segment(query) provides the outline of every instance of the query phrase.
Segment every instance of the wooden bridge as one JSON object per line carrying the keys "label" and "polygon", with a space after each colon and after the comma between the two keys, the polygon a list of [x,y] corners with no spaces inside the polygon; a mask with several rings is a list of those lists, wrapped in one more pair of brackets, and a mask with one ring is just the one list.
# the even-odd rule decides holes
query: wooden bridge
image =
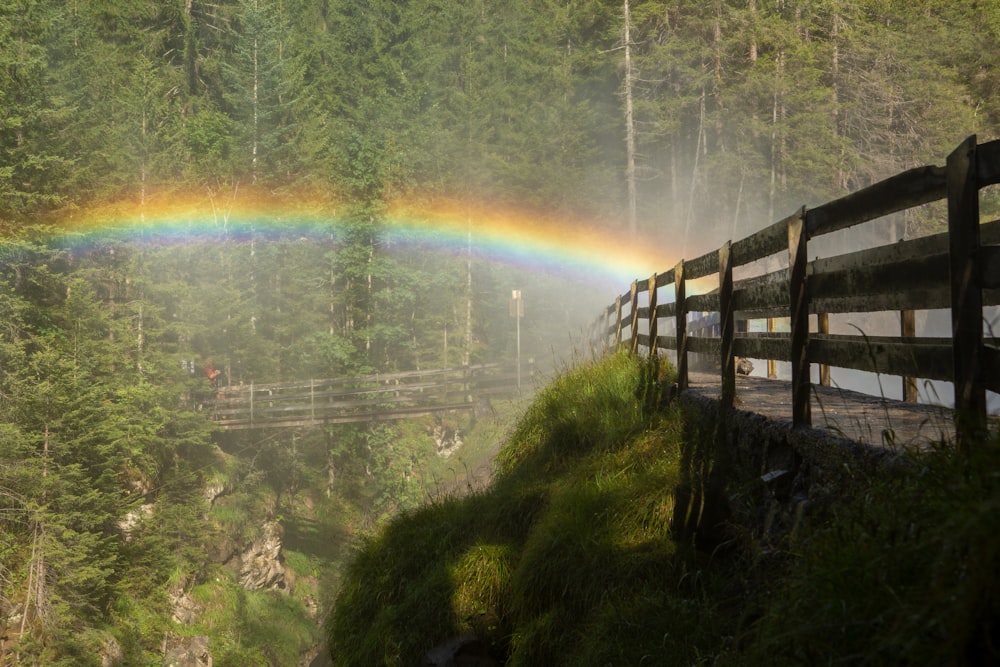
{"label": "wooden bridge", "polygon": [[[915,404],[918,379],[950,381],[954,384],[954,431],[958,444],[988,426],[987,392],[1000,392],[1000,350],[992,331],[984,332],[984,306],[1000,306],[1000,220],[981,221],[979,190],[1000,182],[1000,140],[979,144],[973,135],[951,152],[944,166],[927,166],[911,169],[857,192],[811,209],[806,207],[752,235],[638,281],[603,312],[594,324],[592,342],[597,350],[626,345],[653,355],[669,350],[676,353],[679,389],[683,391],[693,384],[688,367],[689,352],[710,356],[721,370],[715,377],[716,394],[725,414],[735,405],[737,386],[735,366],[736,357],[791,362],[791,381],[771,386],[774,392],[785,392],[784,416],[795,427],[811,427],[814,402],[821,412],[820,389],[830,384],[829,366],[903,377],[904,400]],[[885,225],[888,216],[941,201],[947,201],[947,232],[809,261],[811,240],[869,222]],[[830,334],[830,314],[887,312],[899,313],[900,334],[885,336]],[[944,339],[916,336],[915,311],[950,310],[952,335]],[[719,324],[706,336],[691,336],[693,314],[715,313]],[[717,275],[717,287],[705,294],[687,294],[692,280],[710,280]],[[767,320],[766,332],[737,331],[736,321]],[[753,406],[754,394],[741,394],[741,407],[767,414]],[[788,322],[788,332],[775,332],[774,321]],[[819,387],[813,387],[813,366],[819,366]],[[746,277],[734,281],[735,269]],[[758,385],[752,392],[763,395],[764,389]]]}
{"label": "wooden bridge", "polygon": [[489,411],[491,398],[510,397],[520,392],[517,368],[498,364],[485,364],[451,368],[349,377],[227,387],[219,389],[211,418],[225,430],[319,426],[333,424],[404,419],[452,411]]}

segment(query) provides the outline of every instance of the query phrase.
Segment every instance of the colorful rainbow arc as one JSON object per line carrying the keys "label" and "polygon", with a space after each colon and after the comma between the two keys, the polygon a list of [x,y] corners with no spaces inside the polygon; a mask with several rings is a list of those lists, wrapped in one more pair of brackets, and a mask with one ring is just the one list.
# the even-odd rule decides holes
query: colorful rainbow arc
{"label": "colorful rainbow arc", "polygon": [[[652,247],[627,240],[627,234],[604,230],[592,223],[508,209],[486,209],[450,201],[427,205],[398,204],[388,209],[380,227],[392,245],[460,254],[471,250],[477,258],[513,265],[520,270],[565,275],[608,291],[609,298],[629,285],[632,280],[673,265],[676,260],[671,248]],[[168,202],[138,206],[127,202],[90,211],[76,211],[57,220],[55,233],[71,244],[85,244],[101,235],[182,243],[195,241],[208,235],[223,233],[238,235],[251,231],[263,237],[298,235],[312,238],[344,223],[334,206],[296,204],[286,208],[277,203],[254,203],[250,198],[226,204],[203,197],[189,200],[175,198]]]}

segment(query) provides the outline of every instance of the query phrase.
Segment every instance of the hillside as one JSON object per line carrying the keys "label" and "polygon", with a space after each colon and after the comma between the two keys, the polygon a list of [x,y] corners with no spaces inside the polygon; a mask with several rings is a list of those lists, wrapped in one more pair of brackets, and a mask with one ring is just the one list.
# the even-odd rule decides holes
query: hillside
{"label": "hillside", "polygon": [[991,525],[1000,501],[998,439],[979,444],[967,458],[944,446],[917,459],[900,453],[894,466],[853,473],[835,502],[809,504],[791,524],[769,520],[764,483],[747,473],[728,481],[727,496],[734,515],[727,540],[706,554],[671,531],[675,489],[698,478],[697,454],[712,425],[694,423],[678,401],[665,406],[662,391],[670,382],[670,369],[657,370],[632,356],[621,353],[565,373],[540,394],[503,444],[491,486],[467,497],[444,498],[401,515],[362,543],[347,571],[329,626],[330,647],[337,665],[416,665],[431,648],[468,633],[479,638],[492,658],[505,665],[770,664],[993,664],[1000,657],[996,570],[1000,541]]}

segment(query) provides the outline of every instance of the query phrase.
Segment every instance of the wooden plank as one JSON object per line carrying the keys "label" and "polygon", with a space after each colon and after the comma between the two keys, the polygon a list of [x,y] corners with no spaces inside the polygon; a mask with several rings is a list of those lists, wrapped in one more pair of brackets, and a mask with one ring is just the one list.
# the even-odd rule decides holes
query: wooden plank
{"label": "wooden plank", "polygon": [[993,140],[993,141],[982,143],[977,148],[975,157],[976,161],[975,169],[977,176],[978,184],[979,188],[1000,183],[1000,140]]}
{"label": "wooden plank", "polygon": [[951,300],[957,447],[961,450],[976,440],[986,427],[986,394],[980,371],[982,345],[982,292],[978,283],[979,269],[976,261],[980,246],[979,199],[976,166],[976,138],[974,134],[953,151],[947,158],[948,225],[950,240],[951,274]]}
{"label": "wooden plank", "polygon": [[944,198],[946,194],[945,169],[934,166],[925,166],[911,169],[851,194],[809,210],[807,216],[807,238],[813,238]]}
{"label": "wooden plank", "polygon": [[810,270],[813,274],[828,273],[853,269],[860,267],[873,267],[894,264],[904,261],[932,255],[948,255],[948,233],[940,233],[858,251],[814,260],[810,263]]}
{"label": "wooden plank", "polygon": [[994,220],[980,225],[980,242],[985,245],[989,244],[993,245],[1000,244],[1000,220]]}
{"label": "wooden plank", "polygon": [[904,343],[893,337],[874,337],[823,335],[815,334],[810,338],[809,359],[812,363],[822,363],[838,367],[896,376],[909,376],[937,380],[949,380],[953,371],[950,341],[919,343]]}
{"label": "wooden plank", "polygon": [[[746,238],[732,243],[733,266],[742,266],[758,260],[787,250],[787,239],[788,217],[776,222]],[[796,217],[800,215],[800,211],[796,211],[791,217]]]}
{"label": "wooden plank", "polygon": [[928,289],[947,284],[949,272],[949,261],[947,255],[934,255],[907,259],[893,263],[886,264],[864,265],[849,269],[831,272],[811,272],[809,276],[810,292],[813,299],[836,298],[846,294],[853,296],[890,293],[897,294],[914,290]]}
{"label": "wooden plank", "polygon": [[676,314],[676,303],[657,304],[657,318],[673,318]]}
{"label": "wooden plank", "polygon": [[663,350],[677,350],[677,336],[660,335],[656,337],[657,344],[657,348]]}
{"label": "wooden plank", "polygon": [[719,304],[718,293],[714,291],[707,294],[688,296],[685,301],[685,308],[687,312],[718,312],[719,308]]}
{"label": "wooden plank", "polygon": [[742,287],[743,282],[738,283],[733,295],[733,306],[743,319],[753,319],[748,315],[756,311],[768,313],[776,312],[780,316],[788,314],[788,305],[789,283],[786,278],[783,282],[762,283],[758,282],[752,284],[747,287]]}
{"label": "wooden plank", "polygon": [[674,269],[670,269],[662,273],[657,274],[656,288],[663,287],[673,284],[675,281],[675,274]]}
{"label": "wooden plank", "polygon": [[816,298],[810,305],[810,312],[847,313],[880,312],[905,309],[924,310],[949,308],[951,301],[947,285],[933,288],[908,290],[907,292],[839,297]]}
{"label": "wooden plank", "polygon": [[984,381],[988,390],[996,393],[1000,393],[1000,349],[992,345],[984,345],[982,352],[983,373]]}
{"label": "wooden plank", "polygon": [[1000,246],[997,245],[981,246],[979,255],[980,283],[983,289],[996,289],[1000,288]]}
{"label": "wooden plank", "polygon": [[810,395],[811,389],[808,353],[809,337],[809,300],[807,241],[807,214],[804,209],[798,218],[790,218],[788,224],[789,276],[789,303],[792,376],[792,420],[795,427],[809,426],[811,422],[810,407]]}
{"label": "wooden plank", "polygon": [[354,414],[312,418],[298,417],[271,420],[260,423],[253,423],[248,419],[235,419],[216,422],[226,430],[247,430],[253,428],[280,428],[318,426],[323,425],[375,421],[389,421],[401,419],[408,419],[447,412],[461,412],[476,409],[474,404],[463,403],[461,404],[423,407],[387,412],[365,412]]}
{"label": "wooden plank", "polygon": [[685,262],[685,279],[689,281],[718,273],[718,258],[717,251],[711,251],[699,257]]}
{"label": "wooden plank", "polygon": [[742,357],[782,361],[791,361],[791,348],[790,335],[785,333],[760,333],[743,334],[736,336],[734,343],[734,353]]}
{"label": "wooden plank", "polygon": [[687,339],[688,352],[708,355],[714,358],[718,358],[721,353],[721,343],[719,338],[709,337],[702,337],[692,336]]}

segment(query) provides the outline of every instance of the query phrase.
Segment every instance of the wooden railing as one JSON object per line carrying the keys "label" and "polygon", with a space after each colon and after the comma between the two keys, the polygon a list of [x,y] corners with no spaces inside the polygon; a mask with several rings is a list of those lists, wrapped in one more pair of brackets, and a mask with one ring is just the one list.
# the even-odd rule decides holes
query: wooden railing
{"label": "wooden railing", "polygon": [[[821,364],[820,380],[829,382],[829,365],[904,377],[904,398],[916,400],[916,378],[954,382],[957,445],[987,427],[987,391],[1000,392],[1000,351],[993,340],[984,339],[983,307],[1000,304],[1000,220],[980,224],[979,189],[1000,182],[1000,140],[979,144],[972,135],[948,156],[945,167],[928,166],[911,169],[847,196],[813,208],[804,208],[752,235],[691,260],[681,260],[673,269],[637,280],[600,315],[594,325],[594,342],[601,348],[629,344],[633,352],[645,347],[651,355],[667,349],[676,350],[679,389],[688,387],[688,352],[712,355],[721,361],[721,405],[731,408],[735,393],[735,357],[791,361],[792,422],[796,426],[810,425],[811,364]],[[943,199],[947,200],[947,232],[826,258],[808,259],[809,240]],[[829,313],[863,313],[899,310],[902,324],[899,336],[830,335]],[[951,338],[915,337],[914,310],[950,309],[952,322]],[[789,333],[736,333],[736,319],[790,318]],[[691,313],[718,313],[718,336],[691,337],[688,330]],[[775,256],[783,268],[739,281],[733,279],[733,269]],[[717,288],[703,294],[688,295],[690,281],[718,276]],[[674,335],[659,335],[660,320],[673,321]],[[660,290],[673,286],[674,302],[661,304]],[[810,330],[810,314],[815,314],[815,332]]]}
{"label": "wooden railing", "polygon": [[490,398],[511,396],[519,392],[516,369],[498,364],[485,364],[451,368],[329,379],[235,386],[220,389],[215,399],[211,418],[227,431],[255,428],[303,427],[329,424],[401,419],[455,410],[474,410],[487,403]]}

